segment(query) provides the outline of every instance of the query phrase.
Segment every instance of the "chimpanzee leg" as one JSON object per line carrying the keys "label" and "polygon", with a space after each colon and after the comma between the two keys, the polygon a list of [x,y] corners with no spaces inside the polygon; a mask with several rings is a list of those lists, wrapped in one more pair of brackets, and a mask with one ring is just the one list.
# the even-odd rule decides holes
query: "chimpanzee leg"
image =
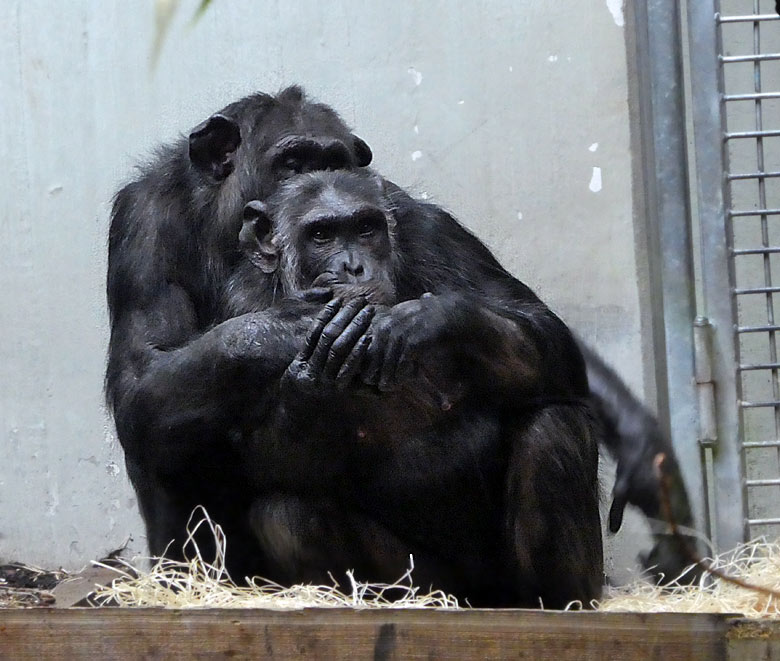
{"label": "chimpanzee leg", "polygon": [[517,595],[522,604],[531,607],[562,608],[577,599],[587,608],[591,600],[600,596],[603,579],[603,566],[597,473],[598,463],[597,439],[593,431],[590,410],[578,405],[551,405],[532,414],[523,414],[511,439],[512,446],[506,485],[506,521],[507,545],[517,577]]}
{"label": "chimpanzee leg", "polygon": [[313,582],[319,584],[330,584],[333,578],[342,581],[346,570],[354,570],[358,580],[374,582],[395,582],[409,567],[409,555],[413,551],[382,526],[363,514],[346,511],[345,506],[321,500],[315,502],[288,495],[279,494],[256,500],[250,511],[250,523],[268,561],[270,574],[267,578],[285,584]]}

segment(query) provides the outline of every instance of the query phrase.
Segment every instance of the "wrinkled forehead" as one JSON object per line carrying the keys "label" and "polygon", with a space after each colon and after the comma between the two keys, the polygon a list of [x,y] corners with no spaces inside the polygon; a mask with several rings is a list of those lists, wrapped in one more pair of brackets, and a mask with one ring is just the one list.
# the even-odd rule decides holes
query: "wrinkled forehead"
{"label": "wrinkled forehead", "polygon": [[350,171],[318,171],[292,177],[282,184],[269,202],[271,207],[278,212],[284,212],[295,208],[299,213],[307,211],[309,207],[341,208],[345,206],[383,206],[383,195],[381,181],[376,175],[368,172]]}
{"label": "wrinkled forehead", "polygon": [[338,138],[347,141],[350,135],[350,131],[335,111],[324,105],[305,101],[300,103],[290,104],[277,103],[272,106],[267,114],[262,120],[264,132],[275,142],[289,136],[324,137]]}

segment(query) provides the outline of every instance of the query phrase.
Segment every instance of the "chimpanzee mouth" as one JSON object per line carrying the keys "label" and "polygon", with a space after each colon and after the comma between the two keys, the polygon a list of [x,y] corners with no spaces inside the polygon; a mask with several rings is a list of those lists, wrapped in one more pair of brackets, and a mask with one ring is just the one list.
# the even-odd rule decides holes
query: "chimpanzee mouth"
{"label": "chimpanzee mouth", "polygon": [[324,272],[316,277],[312,283],[312,288],[325,288],[331,290],[334,298],[340,298],[345,301],[353,300],[360,297],[365,298],[369,304],[392,306],[396,301],[395,289],[390,282],[383,280],[372,280],[361,282],[343,282],[339,276],[332,272]]}

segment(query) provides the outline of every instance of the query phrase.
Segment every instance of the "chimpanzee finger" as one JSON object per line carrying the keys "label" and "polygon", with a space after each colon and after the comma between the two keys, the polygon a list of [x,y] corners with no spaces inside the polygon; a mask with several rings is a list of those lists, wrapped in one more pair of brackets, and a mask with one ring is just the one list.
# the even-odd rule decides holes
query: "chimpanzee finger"
{"label": "chimpanzee finger", "polygon": [[381,374],[385,351],[387,345],[389,332],[389,326],[381,323],[377,324],[377,319],[375,316],[374,321],[368,333],[372,338],[372,342],[368,348],[362,372],[362,379],[365,384],[375,386],[378,384]]}
{"label": "chimpanzee finger", "polygon": [[311,284],[312,288],[328,287],[334,284],[338,283],[339,280],[337,275],[334,272],[327,271],[320,274],[316,277]]}
{"label": "chimpanzee finger", "polygon": [[358,341],[350,354],[345,360],[341,369],[335,379],[337,389],[341,391],[345,390],[352,382],[361,369],[365,357],[372,340],[371,335],[363,335]]}
{"label": "chimpanzee finger", "polygon": [[326,303],[332,300],[333,296],[332,288],[326,287],[312,287],[300,293],[300,297],[303,301],[311,303]]}
{"label": "chimpanzee finger", "polygon": [[364,335],[370,324],[375,312],[374,307],[366,304],[354,317],[333,342],[328,353],[326,362],[323,369],[323,376],[328,379],[335,379],[360,337]]}
{"label": "chimpanzee finger", "polygon": [[341,299],[333,299],[320,311],[306,337],[304,348],[300,352],[296,359],[300,361],[308,361],[312,355],[319,342],[322,332],[329,322],[335,317],[341,306]]}
{"label": "chimpanzee finger", "polygon": [[320,375],[328,361],[332,345],[339,337],[358,313],[366,306],[365,298],[358,298],[343,306],[321,330],[318,341],[309,358],[309,365],[313,375]]}
{"label": "chimpanzee finger", "polygon": [[396,372],[401,355],[404,350],[405,344],[403,336],[399,335],[395,335],[391,340],[387,350],[385,353],[380,376],[378,384],[378,388],[382,391],[387,391],[393,389],[396,384]]}

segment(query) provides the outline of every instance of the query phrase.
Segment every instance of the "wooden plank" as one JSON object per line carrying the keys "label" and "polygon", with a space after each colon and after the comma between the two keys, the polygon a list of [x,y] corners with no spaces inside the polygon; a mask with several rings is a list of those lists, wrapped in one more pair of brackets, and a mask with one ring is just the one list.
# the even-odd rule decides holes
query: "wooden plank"
{"label": "wooden plank", "polygon": [[758,659],[767,661],[780,660],[780,620],[765,621],[747,620],[734,620],[727,634],[727,660],[732,661],[750,661]]}
{"label": "wooden plank", "polygon": [[554,659],[558,661],[590,659],[661,659],[668,661],[693,659],[726,660],[726,638],[730,625],[725,616],[699,614],[567,613],[509,610],[446,611],[315,609],[293,612],[258,610],[209,610],[107,609],[45,609],[0,611],[0,659],[124,659],[232,658],[395,659]]}

